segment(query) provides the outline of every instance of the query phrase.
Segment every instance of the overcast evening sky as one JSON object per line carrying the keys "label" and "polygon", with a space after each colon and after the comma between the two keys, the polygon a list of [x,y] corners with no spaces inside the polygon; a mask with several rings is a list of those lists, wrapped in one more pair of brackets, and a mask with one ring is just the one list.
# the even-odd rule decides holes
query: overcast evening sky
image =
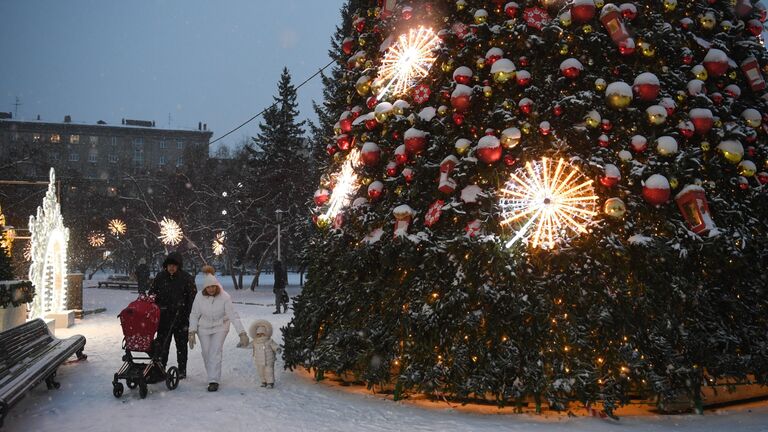
{"label": "overcast evening sky", "polygon": [[[74,122],[94,123],[99,120],[119,125],[122,118],[154,120],[157,126],[167,127],[170,113],[172,128],[197,128],[198,120],[207,123],[214,139],[252,116],[271,103],[282,67],[287,65],[296,85],[330,61],[327,54],[343,0],[143,0],[121,1],[91,0],[0,0],[0,111],[15,112],[15,98],[19,96],[18,118],[35,119],[38,114],[46,121],[62,121],[65,115],[71,115]],[[322,98],[319,76],[301,89],[298,96],[302,117],[315,119],[310,102]],[[255,121],[223,141],[230,145],[256,133],[259,124]]]}

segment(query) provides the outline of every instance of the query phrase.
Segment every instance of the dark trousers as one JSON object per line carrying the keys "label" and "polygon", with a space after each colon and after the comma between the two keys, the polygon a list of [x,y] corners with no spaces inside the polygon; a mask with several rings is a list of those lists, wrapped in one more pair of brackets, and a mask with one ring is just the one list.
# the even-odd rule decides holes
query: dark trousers
{"label": "dark trousers", "polygon": [[175,324],[171,322],[173,318],[165,320],[162,317],[159,324],[157,341],[161,344],[160,349],[161,361],[167,366],[170,348],[171,337],[167,337],[171,334],[175,342],[178,368],[181,372],[186,373],[187,360],[188,356],[188,339],[189,323],[188,318],[183,320],[177,320]]}
{"label": "dark trousers", "polygon": [[287,312],[288,307],[288,303],[286,302],[287,294],[286,289],[281,289],[274,292],[275,296],[276,312],[279,313],[282,305],[283,312]]}

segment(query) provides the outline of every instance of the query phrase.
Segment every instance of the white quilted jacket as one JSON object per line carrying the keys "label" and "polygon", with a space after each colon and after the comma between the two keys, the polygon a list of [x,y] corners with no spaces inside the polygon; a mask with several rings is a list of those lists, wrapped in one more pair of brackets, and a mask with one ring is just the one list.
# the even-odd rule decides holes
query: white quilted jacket
{"label": "white quilted jacket", "polygon": [[239,316],[235,310],[230,296],[221,288],[219,294],[215,296],[206,296],[201,293],[195,296],[189,320],[189,328],[190,332],[195,331],[199,334],[212,334],[222,332],[228,330],[231,321],[239,335],[245,331]]}

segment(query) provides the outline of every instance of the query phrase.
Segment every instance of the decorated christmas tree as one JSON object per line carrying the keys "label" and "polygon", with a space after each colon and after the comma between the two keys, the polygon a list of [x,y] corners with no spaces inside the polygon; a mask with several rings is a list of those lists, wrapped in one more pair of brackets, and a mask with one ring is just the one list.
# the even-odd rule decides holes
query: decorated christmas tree
{"label": "decorated christmas tree", "polygon": [[597,0],[521,0],[391,1],[357,1],[347,9],[336,54],[338,76],[328,114],[336,117],[326,167],[314,197],[317,231],[310,250],[309,282],[295,303],[295,317],[285,330],[287,366],[352,374],[371,384],[390,383],[398,395],[410,391],[445,392],[460,397],[494,398],[499,404],[603,402],[608,411],[632,399],[687,397],[698,403],[701,387],[725,378],[765,383],[768,372],[768,189],[766,76],[768,60],[761,37],[766,11],[750,0],[649,0],[612,4]]}

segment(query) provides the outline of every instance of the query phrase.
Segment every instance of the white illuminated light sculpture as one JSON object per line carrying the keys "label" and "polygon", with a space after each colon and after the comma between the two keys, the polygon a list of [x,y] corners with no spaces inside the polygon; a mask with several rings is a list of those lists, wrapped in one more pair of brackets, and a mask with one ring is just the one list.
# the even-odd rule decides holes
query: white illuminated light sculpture
{"label": "white illuminated light sculpture", "polygon": [[328,208],[322,217],[331,220],[340,212],[349,205],[354,191],[359,187],[358,178],[356,171],[360,163],[360,152],[358,148],[351,151],[343,165],[341,171],[337,174],[334,188],[329,201]]}
{"label": "white illuminated light sculpture", "polygon": [[50,313],[57,313],[66,310],[67,290],[67,250],[69,238],[69,230],[64,225],[56,193],[54,168],[50,172],[50,180],[47,192],[43,201],[43,205],[38,207],[36,216],[31,216],[29,222],[29,230],[31,234],[31,263],[29,273],[29,279],[34,284],[36,292],[29,315],[30,319],[40,318]]}
{"label": "white illuminated light sculpture", "polygon": [[383,59],[374,85],[382,88],[376,99],[381,100],[387,94],[398,95],[404,93],[419,80],[426,77],[436,58],[433,52],[439,43],[439,39],[432,29],[420,27],[416,29],[412,29],[406,34],[402,34],[394,45],[388,50]]}
{"label": "white illuminated light sculpture", "polygon": [[516,234],[505,246],[510,247],[518,240],[527,238],[533,248],[540,247],[546,249],[552,249],[558,241],[568,239],[575,235],[587,232],[586,227],[597,213],[595,209],[597,198],[594,192],[593,181],[586,178],[575,168],[561,159],[555,164],[545,157],[540,161],[528,162],[525,167],[512,174],[502,190],[499,204],[502,210],[502,225],[512,224],[516,225]]}
{"label": "white illuminated light sculpture", "polygon": [[127,229],[126,223],[119,219],[111,219],[108,224],[108,228],[110,232],[113,236],[117,236],[125,234]]}

